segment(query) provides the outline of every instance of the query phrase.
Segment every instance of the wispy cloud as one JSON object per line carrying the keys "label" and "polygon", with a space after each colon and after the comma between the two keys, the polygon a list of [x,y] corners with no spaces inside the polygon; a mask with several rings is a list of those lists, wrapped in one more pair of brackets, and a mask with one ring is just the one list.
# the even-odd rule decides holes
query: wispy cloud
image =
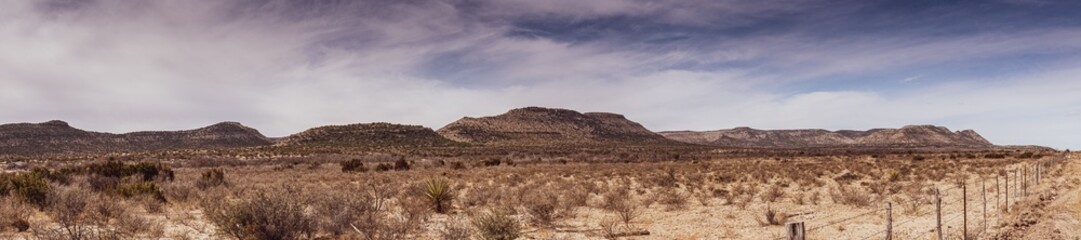
{"label": "wispy cloud", "polygon": [[924,77],[922,76],[924,75],[918,75],[916,76],[908,77],[901,80],[902,83],[910,83],[918,80]]}

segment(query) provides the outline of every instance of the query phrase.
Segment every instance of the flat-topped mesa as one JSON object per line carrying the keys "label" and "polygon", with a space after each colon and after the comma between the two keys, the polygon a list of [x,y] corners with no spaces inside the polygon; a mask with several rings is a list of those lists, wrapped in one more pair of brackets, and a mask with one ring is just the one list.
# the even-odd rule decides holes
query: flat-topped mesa
{"label": "flat-topped mesa", "polygon": [[148,131],[123,134],[121,136],[140,150],[179,149],[208,148],[223,148],[240,147],[263,146],[270,145],[271,141],[255,129],[248,127],[236,122],[223,122],[205,127],[191,130],[173,131]]}
{"label": "flat-topped mesa", "polygon": [[661,134],[671,139],[684,142],[705,145],[728,147],[755,148],[803,148],[826,147],[920,147],[989,148],[995,146],[972,130],[953,132],[943,126],[923,125],[909,125],[898,129],[873,129],[865,131],[842,130],[838,131],[831,131],[820,129],[782,130],[758,130],[745,127],[723,130],[697,132],[689,131],[661,132]]}
{"label": "flat-topped mesa", "polygon": [[596,145],[619,144],[632,145],[683,144],[669,140],[618,114],[610,113],[582,113],[572,110],[553,108],[527,107],[512,110],[497,116],[475,118],[465,117],[436,131],[445,137],[456,141],[490,145],[524,145],[528,146],[545,145]]}
{"label": "flat-topped mesa", "polygon": [[285,137],[278,141],[277,146],[310,146],[333,147],[421,147],[444,146],[454,146],[460,144],[443,137],[431,129],[423,126],[394,124],[388,123],[361,123],[363,124],[335,125],[318,127]]}
{"label": "flat-topped mesa", "polygon": [[221,123],[198,129],[178,131],[150,131],[116,134],[86,131],[72,127],[65,122],[55,120],[42,123],[23,123],[0,125],[0,155],[26,155],[92,153],[181,149],[197,149],[245,147],[270,145],[270,141],[256,130],[234,122]]}

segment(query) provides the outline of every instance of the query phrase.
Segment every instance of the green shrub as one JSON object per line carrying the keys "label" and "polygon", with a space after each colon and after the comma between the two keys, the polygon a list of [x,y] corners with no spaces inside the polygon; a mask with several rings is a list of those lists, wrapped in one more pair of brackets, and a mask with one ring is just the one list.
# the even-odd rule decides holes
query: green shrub
{"label": "green shrub", "polygon": [[394,170],[402,171],[406,171],[411,169],[410,165],[408,161],[407,162],[404,158],[400,158],[394,162]]}
{"label": "green shrub", "polygon": [[43,178],[49,181],[55,182],[64,185],[68,185],[70,182],[70,176],[74,174],[74,172],[70,170],[66,170],[50,171],[49,169],[41,167],[36,167],[30,170],[30,174]]}
{"label": "green shrub", "polygon": [[136,175],[141,176],[143,181],[149,181],[153,180],[158,177],[161,177],[162,180],[170,181],[174,179],[174,172],[169,168],[161,164],[157,164],[146,162],[141,162],[136,164],[127,166],[127,170],[130,175]]}
{"label": "green shrub", "polygon": [[368,170],[365,168],[361,159],[351,159],[353,160],[344,161],[339,163],[341,166],[343,172],[364,172]]}
{"label": "green shrub", "polygon": [[23,219],[16,219],[11,223],[11,227],[15,228],[18,232],[23,232],[27,231],[30,227],[30,225],[28,221]]}
{"label": "green shrub", "polygon": [[0,174],[0,197],[6,196],[9,195],[13,188],[13,187],[10,182],[11,175],[7,174]]}
{"label": "green shrub", "polygon": [[462,170],[466,168],[464,164],[461,162],[453,162],[450,164],[450,168],[456,170]]}
{"label": "green shrub", "polygon": [[502,162],[500,159],[496,158],[492,158],[485,160],[481,161],[481,165],[486,167],[497,166],[501,164]]}
{"label": "green shrub", "polygon": [[94,163],[86,165],[84,169],[84,173],[89,174],[108,177],[123,178],[130,176],[138,176],[141,181],[150,181],[160,177],[164,180],[170,181],[174,179],[174,172],[169,168],[161,164],[157,164],[148,162],[142,162],[130,165],[114,160],[101,163]]}
{"label": "green shrub", "polygon": [[47,205],[47,197],[50,187],[45,177],[41,175],[33,173],[29,173],[27,174],[19,174],[9,177],[8,181],[9,189],[10,187],[9,193],[15,196],[19,199],[27,203],[43,208]]}
{"label": "green shrub", "polygon": [[90,187],[90,189],[96,192],[107,192],[114,191],[119,186],[120,180],[119,178],[94,175],[92,175],[87,177],[87,182]]}
{"label": "green shrub", "polygon": [[144,182],[139,182],[127,184],[120,184],[117,188],[117,192],[122,196],[129,198],[139,196],[148,196],[160,202],[165,202],[166,200],[163,193],[157,185],[156,183],[152,182],[142,181]]}
{"label": "green shrub", "polygon": [[384,163],[380,163],[373,169],[378,172],[389,171],[394,169],[394,167],[389,164]]}

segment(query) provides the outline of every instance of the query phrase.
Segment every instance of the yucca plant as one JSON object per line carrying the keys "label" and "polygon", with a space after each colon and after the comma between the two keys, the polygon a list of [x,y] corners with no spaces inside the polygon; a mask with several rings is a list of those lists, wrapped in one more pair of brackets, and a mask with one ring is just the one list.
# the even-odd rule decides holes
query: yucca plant
{"label": "yucca plant", "polygon": [[452,198],[452,191],[448,180],[440,177],[431,177],[426,180],[423,187],[425,197],[432,203],[434,208],[437,213],[445,213],[445,206]]}

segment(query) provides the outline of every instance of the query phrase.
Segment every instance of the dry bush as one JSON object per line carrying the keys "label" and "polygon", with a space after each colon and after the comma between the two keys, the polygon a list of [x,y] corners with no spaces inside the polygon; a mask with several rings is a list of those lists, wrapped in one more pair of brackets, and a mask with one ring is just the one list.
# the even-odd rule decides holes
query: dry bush
{"label": "dry bush", "polygon": [[788,220],[788,215],[783,212],[776,210],[771,207],[767,205],[762,212],[761,219],[757,219],[759,223],[764,226],[768,225],[769,226],[778,226],[784,224]]}
{"label": "dry bush", "polygon": [[163,234],[161,226],[150,224],[133,215],[119,203],[120,200],[104,195],[95,194],[84,188],[59,187],[49,194],[49,204],[44,212],[56,223],[56,227],[46,227],[35,229],[34,236],[40,239],[119,239],[142,238],[156,238]]}
{"label": "dry bush", "polygon": [[475,229],[478,235],[479,239],[486,240],[513,240],[518,238],[522,235],[522,231],[519,222],[510,214],[500,211],[486,211],[486,212],[478,214],[472,217],[470,221],[472,225]]}
{"label": "dry bush", "polygon": [[26,231],[30,226],[28,220],[33,210],[23,202],[4,197],[0,197],[0,232],[1,232],[10,227],[10,228],[20,232]]}
{"label": "dry bush", "polygon": [[895,202],[898,202],[901,207],[904,214],[911,215],[919,215],[921,207],[932,203],[930,198],[928,194],[922,190],[921,184],[916,184],[909,188],[905,189],[904,194],[905,198],[895,198]]}
{"label": "dry bush", "polygon": [[736,191],[732,191],[725,189],[714,189],[712,192],[713,197],[722,198],[724,199],[724,204],[726,205],[730,205],[735,203],[736,199],[739,196],[734,192]]}
{"label": "dry bush", "polygon": [[367,168],[363,165],[363,160],[359,159],[350,159],[352,160],[343,161],[339,163],[342,172],[363,172],[367,171]]}
{"label": "dry bush", "polygon": [[[397,197],[393,197],[394,192],[385,185],[371,185],[366,195],[353,195],[347,194],[340,197],[355,197],[360,199],[350,203],[354,209],[350,211],[354,214],[344,213],[335,220],[344,228],[346,224],[363,239],[376,240],[404,239],[418,231],[431,213],[431,206],[428,201],[410,191],[402,192]],[[329,206],[323,208],[329,211],[343,206]],[[332,205],[336,203],[332,200],[323,203]]]}
{"label": "dry bush", "polygon": [[86,181],[92,191],[97,192],[104,192],[113,191],[118,188],[120,182],[120,178],[114,177],[95,175],[91,175],[86,177]]}
{"label": "dry bush", "polygon": [[687,194],[681,192],[675,189],[669,188],[663,188],[656,191],[654,195],[655,201],[659,203],[664,204],[667,210],[685,210],[687,207],[688,198]]}
{"label": "dry bush", "polygon": [[442,223],[443,225],[439,232],[439,239],[444,240],[469,240],[473,235],[473,230],[462,219],[455,217],[456,218],[451,218]]}
{"label": "dry bush", "polygon": [[559,194],[561,206],[566,213],[573,215],[574,209],[578,207],[586,206],[590,195],[588,191],[583,187],[579,185],[573,186],[575,187],[566,188]]}
{"label": "dry bush", "polygon": [[220,169],[211,169],[204,171],[196,181],[195,186],[202,190],[205,190],[209,188],[226,185],[227,183],[225,177],[224,171]]}
{"label": "dry bush", "polygon": [[619,221],[615,219],[605,219],[601,221],[600,220],[599,225],[602,235],[606,239],[617,239],[619,235],[619,229],[618,227]]}
{"label": "dry bush", "polygon": [[808,202],[812,204],[813,205],[818,205],[820,201],[821,195],[820,191],[816,190],[811,190],[811,192],[809,196],[808,197]]}
{"label": "dry bush", "polygon": [[855,206],[860,207],[865,207],[870,205],[872,197],[871,194],[865,191],[858,187],[852,186],[844,186],[842,185],[830,191],[831,199],[836,203]]}
{"label": "dry bush", "polygon": [[409,194],[403,196],[399,195],[396,202],[399,212],[390,217],[387,221],[390,225],[393,232],[399,235],[399,237],[408,235],[420,230],[423,225],[429,218],[433,212],[431,204],[426,198],[419,197],[414,194]]}
{"label": "dry bush", "polygon": [[709,206],[709,202],[714,198],[713,193],[713,191],[708,190],[704,189],[700,189],[700,190],[693,193],[692,196],[703,206]]}
{"label": "dry bush", "polygon": [[154,239],[161,239],[165,234],[164,227],[161,223],[149,220],[143,216],[139,216],[130,212],[124,212],[116,217],[115,222],[115,229],[121,236],[125,236],[131,238],[136,238],[132,236],[140,236],[137,238]]}
{"label": "dry bush", "polygon": [[807,195],[805,193],[801,191],[796,191],[798,192],[793,193],[791,197],[791,198],[795,204],[800,205],[805,205],[807,202],[805,195]]}
{"label": "dry bush", "polygon": [[315,210],[319,215],[319,229],[334,236],[341,236],[355,231],[353,228],[358,221],[365,221],[373,218],[372,215],[377,214],[382,210],[382,200],[376,199],[369,194],[364,194],[361,190],[347,188],[336,190],[327,190],[323,198],[319,199],[315,206]]}
{"label": "dry bush", "polygon": [[168,202],[175,202],[185,203],[189,202],[193,198],[198,197],[194,186],[189,182],[174,182],[162,184],[162,191],[164,195]]}
{"label": "dry bush", "polygon": [[503,196],[501,188],[500,187],[484,184],[479,186],[475,185],[466,192],[459,203],[466,207],[480,207],[489,206],[494,200],[499,199]]}
{"label": "dry bush", "polygon": [[784,190],[778,185],[774,184],[769,186],[766,190],[762,192],[760,197],[762,201],[771,202],[769,203],[775,202],[779,199],[784,196]]}
{"label": "dry bush", "polygon": [[643,210],[640,205],[633,200],[627,190],[616,190],[610,192],[605,195],[605,200],[604,209],[615,213],[624,224],[629,224],[640,215],[641,215]]}
{"label": "dry bush", "polygon": [[531,218],[530,219],[532,223],[538,226],[551,226],[552,222],[559,216],[558,209],[559,202],[558,197],[551,193],[543,190],[541,190],[530,194],[523,199],[522,205]]}
{"label": "dry bush", "polygon": [[216,226],[221,233],[239,239],[297,239],[303,236],[308,238],[315,232],[316,224],[315,218],[306,212],[307,206],[303,203],[299,192],[295,189],[255,189],[239,199],[228,200],[224,199],[211,199],[203,202],[202,206],[207,219]]}
{"label": "dry bush", "polygon": [[81,189],[67,188],[60,188],[50,193],[48,206],[46,212],[59,227],[55,229],[44,230],[35,234],[38,238],[53,239],[91,239],[98,234],[92,231],[96,229],[92,226],[91,217],[86,214],[91,201],[91,194],[85,190]]}

